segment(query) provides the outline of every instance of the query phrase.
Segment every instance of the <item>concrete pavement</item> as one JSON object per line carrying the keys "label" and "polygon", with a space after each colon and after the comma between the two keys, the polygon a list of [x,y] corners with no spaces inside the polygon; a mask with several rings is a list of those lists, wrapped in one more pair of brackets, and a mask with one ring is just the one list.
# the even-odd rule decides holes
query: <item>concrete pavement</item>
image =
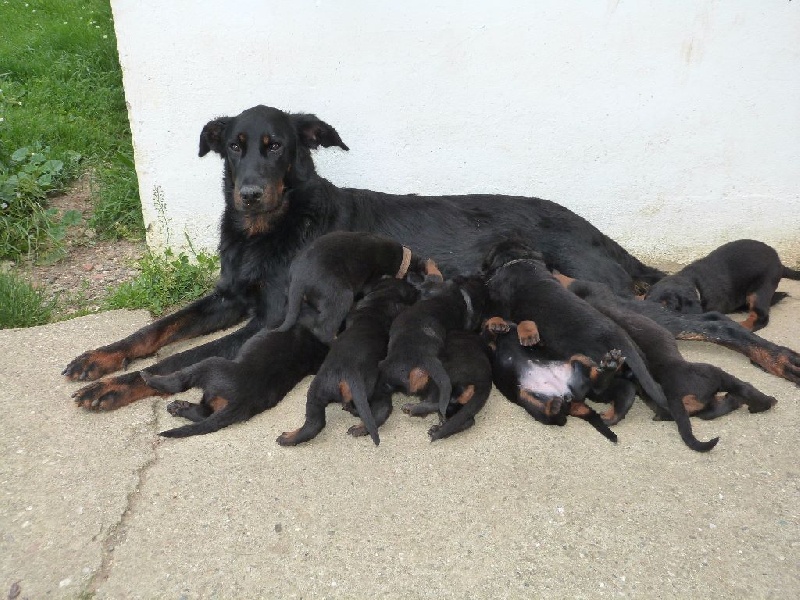
{"label": "concrete pavement", "polygon": [[[115,311],[31,329],[0,331],[0,406],[6,408],[1,435],[0,585],[24,598],[637,598],[794,598],[800,595],[800,498],[798,387],[751,366],[744,357],[720,347],[690,342],[680,343],[687,358],[715,363],[778,399],[775,409],[755,416],[744,409],[713,422],[692,421],[699,439],[721,436],[720,444],[708,454],[693,453],[682,444],[673,423],[655,422],[640,401],[615,430],[621,440],[615,447],[583,422],[572,418],[565,428],[544,427],[495,392],[472,430],[432,444],[425,433],[429,424],[395,412],[381,432],[381,446],[345,435],[353,417],[331,406],[327,427],[314,441],[296,448],[279,448],[274,438],[302,423],[308,378],[275,409],[211,435],[178,440],[160,439],[156,433],[175,424],[162,399],[147,399],[112,413],[92,414],[75,407],[69,395],[82,384],[66,382],[59,372],[79,352],[121,338],[150,320],[146,312]],[[800,350],[800,282],[784,281],[780,287],[791,296],[775,307],[763,337]],[[198,401],[198,389],[180,396]]]}

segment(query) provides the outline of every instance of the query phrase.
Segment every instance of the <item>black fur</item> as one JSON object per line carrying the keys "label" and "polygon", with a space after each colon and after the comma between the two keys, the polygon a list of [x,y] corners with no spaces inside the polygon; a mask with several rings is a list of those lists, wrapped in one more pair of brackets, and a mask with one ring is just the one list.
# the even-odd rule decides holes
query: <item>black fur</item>
{"label": "black fur", "polygon": [[338,401],[346,404],[351,401],[362,421],[365,429],[375,444],[379,445],[378,426],[369,405],[379,375],[378,364],[386,355],[390,327],[393,320],[404,307],[414,302],[418,295],[416,289],[405,281],[387,278],[374,284],[350,312],[344,332],[332,342],[329,353],[311,384],[307,396],[305,423],[297,430],[283,433],[277,440],[280,445],[291,446],[313,439],[325,426],[325,408],[331,402]]}
{"label": "black fur", "polygon": [[[681,438],[693,450],[708,451],[717,443],[718,438],[702,443],[693,435],[690,420],[682,403],[669,400],[650,374],[637,346],[618,325],[567,290],[548,271],[539,254],[522,243],[513,240],[499,243],[486,257],[485,267],[490,298],[490,312],[512,322],[531,321],[538,327],[544,358],[563,361],[576,354],[585,355],[598,363],[607,352],[615,349],[621,351],[629,368],[644,393],[661,411],[675,419]],[[622,419],[630,406],[616,401],[612,411],[606,414],[605,422],[612,424]]]}
{"label": "black fur", "polygon": [[[767,396],[748,383],[740,380],[714,365],[685,361],[672,334],[652,320],[624,306],[606,285],[575,280],[568,283],[568,289],[613,320],[625,330],[644,353],[648,367],[654,378],[661,386],[666,396],[676,402],[681,400],[689,413],[705,419],[715,418],[739,408],[743,404],[747,404],[751,413],[769,410],[776,402],[775,398]],[[718,393],[725,393],[720,399]]]}
{"label": "black fur", "polygon": [[782,264],[776,251],[767,244],[756,240],[744,239],[724,244],[703,258],[693,262],[675,274],[666,277],[653,285],[646,294],[645,299],[660,303],[670,309],[681,313],[694,314],[713,311],[727,313],[746,307],[749,313],[748,318],[740,324],[755,332],[768,324],[770,307],[781,278],[800,279],[800,271],[789,269]]}
{"label": "black fur", "polygon": [[331,342],[357,296],[366,284],[383,276],[404,276],[409,272],[421,276],[425,270],[425,261],[418,257],[411,256],[409,264],[399,273],[404,257],[404,248],[399,242],[380,236],[364,232],[340,232],[327,233],[311,242],[291,264],[286,315],[283,323],[277,330],[283,332],[295,324],[304,303],[315,308],[317,316],[311,329],[325,343]]}
{"label": "black fur", "polygon": [[443,282],[439,291],[427,298],[422,299],[400,313],[391,326],[387,355],[380,365],[383,385],[411,394],[427,392],[427,402],[436,404],[443,417],[451,398],[452,386],[441,360],[447,334],[456,330],[475,330],[479,325],[486,299],[485,285],[480,277],[459,278]]}

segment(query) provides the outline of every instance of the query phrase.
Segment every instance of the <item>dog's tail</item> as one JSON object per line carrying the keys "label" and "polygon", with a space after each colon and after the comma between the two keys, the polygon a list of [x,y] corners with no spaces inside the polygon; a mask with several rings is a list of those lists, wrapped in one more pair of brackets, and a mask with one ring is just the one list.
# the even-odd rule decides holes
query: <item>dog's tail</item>
{"label": "dog's tail", "polygon": [[783,266],[782,278],[786,278],[794,280],[800,280],[800,270],[796,270],[785,266]]}
{"label": "dog's tail", "polygon": [[380,442],[377,425],[372,411],[369,404],[368,392],[363,380],[356,378],[340,381],[339,388],[344,401],[352,400],[360,418],[363,423],[373,442],[377,446]]}
{"label": "dog's tail", "polygon": [[675,421],[680,435],[685,444],[691,449],[700,452],[706,452],[714,448],[719,440],[719,436],[703,443],[694,436],[690,419],[687,411],[681,399],[676,397],[668,399],[665,395],[661,387],[652,377],[643,360],[635,348],[631,347],[626,350],[626,363],[631,369],[643,391],[653,402],[669,414]]}
{"label": "dog's tail", "polygon": [[450,402],[452,391],[452,386],[451,381],[443,365],[438,357],[428,357],[421,362],[420,366],[429,376],[431,380],[438,390],[438,399],[439,412],[442,416],[446,415],[447,408]]}

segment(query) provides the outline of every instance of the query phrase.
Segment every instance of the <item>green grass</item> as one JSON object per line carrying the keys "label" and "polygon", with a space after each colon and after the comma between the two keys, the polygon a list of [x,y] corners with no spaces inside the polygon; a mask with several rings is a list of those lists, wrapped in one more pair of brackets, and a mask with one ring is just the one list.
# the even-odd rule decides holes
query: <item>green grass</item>
{"label": "green grass", "polygon": [[[32,236],[28,243],[0,241],[0,258],[18,259],[25,255],[35,255],[51,241],[47,233],[47,196],[62,189],[82,172],[89,171],[94,178],[97,197],[92,224],[101,237],[142,237],[144,232],[133,161],[133,154],[109,0],[30,0],[26,2],[0,0],[4,32],[0,39],[0,185],[4,195],[0,200],[0,227],[24,230],[29,219],[33,230],[44,230],[42,237]],[[62,165],[56,177],[31,192],[5,184],[26,165],[12,159],[23,148],[37,148]]]}
{"label": "green grass", "polygon": [[139,261],[140,274],[135,280],[121,284],[117,289],[111,292],[104,305],[105,309],[147,309],[155,316],[160,316],[175,306],[185,304],[202,296],[212,289],[217,278],[219,265],[218,257],[203,253],[195,254],[195,261],[191,261],[188,256],[182,253],[176,256],[168,249],[164,255],[148,254]]}
{"label": "green grass", "polygon": [[54,308],[54,303],[46,301],[42,292],[35,288],[30,284],[12,273],[0,273],[0,329],[26,327],[44,324],[50,321]]}

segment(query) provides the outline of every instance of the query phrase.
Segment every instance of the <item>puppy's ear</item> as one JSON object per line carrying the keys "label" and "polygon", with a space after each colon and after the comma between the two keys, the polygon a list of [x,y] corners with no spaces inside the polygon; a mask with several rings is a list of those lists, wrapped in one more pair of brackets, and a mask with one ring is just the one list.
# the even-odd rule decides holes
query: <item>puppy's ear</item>
{"label": "puppy's ear", "polygon": [[320,145],[326,147],[337,146],[345,150],[349,150],[333,127],[321,120],[312,114],[295,114],[290,117],[300,140],[305,146],[312,149],[317,149]]}
{"label": "puppy's ear", "polygon": [[221,155],[223,154],[223,140],[222,138],[224,130],[230,120],[229,116],[209,121],[204,127],[200,135],[199,148],[199,156],[203,158],[210,150],[216,152]]}

